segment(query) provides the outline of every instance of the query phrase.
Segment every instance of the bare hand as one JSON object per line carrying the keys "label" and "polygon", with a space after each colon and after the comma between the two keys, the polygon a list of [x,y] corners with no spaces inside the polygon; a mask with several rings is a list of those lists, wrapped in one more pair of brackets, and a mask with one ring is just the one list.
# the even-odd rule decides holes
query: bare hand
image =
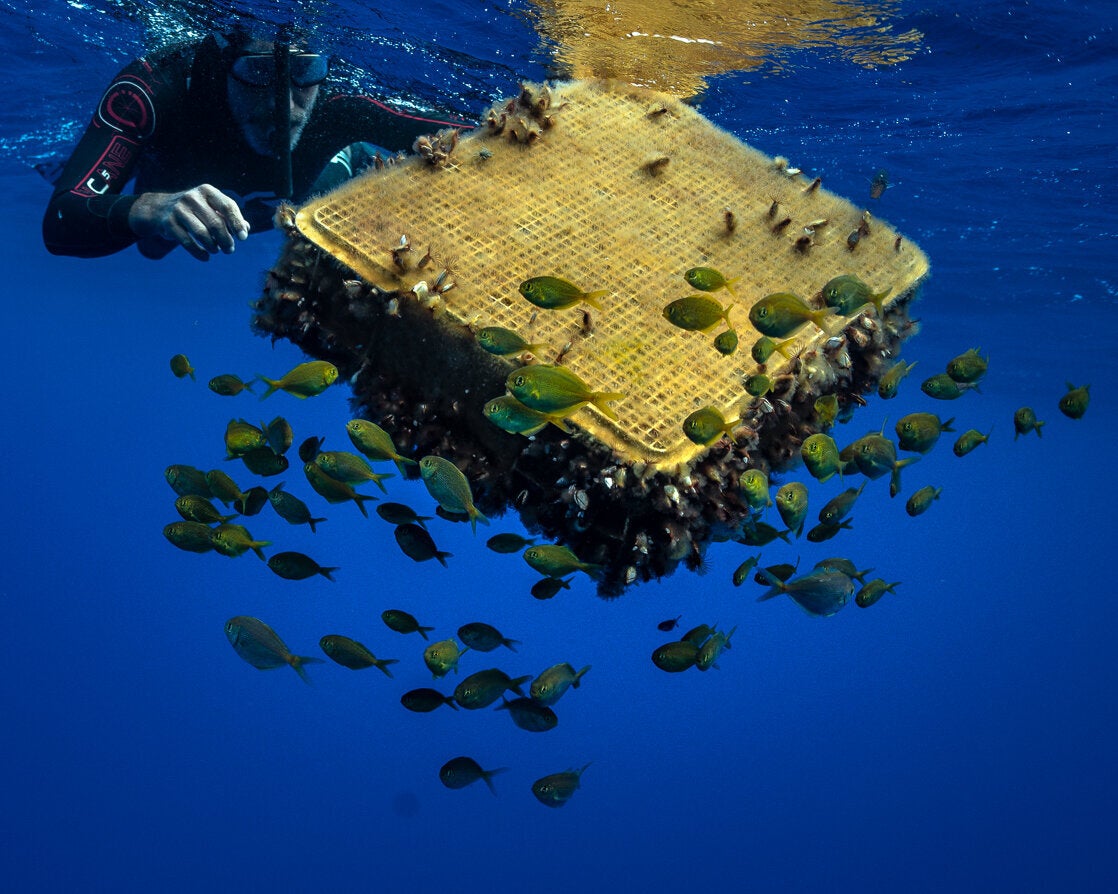
{"label": "bare hand", "polygon": [[203,184],[192,189],[177,193],[143,193],[134,204],[129,215],[129,225],[143,243],[150,243],[154,238],[173,245],[182,245],[193,257],[207,261],[210,255],[221,251],[227,254],[234,252],[235,239],[245,240],[248,236],[249,226],[236,203],[222,192],[209,184]]}

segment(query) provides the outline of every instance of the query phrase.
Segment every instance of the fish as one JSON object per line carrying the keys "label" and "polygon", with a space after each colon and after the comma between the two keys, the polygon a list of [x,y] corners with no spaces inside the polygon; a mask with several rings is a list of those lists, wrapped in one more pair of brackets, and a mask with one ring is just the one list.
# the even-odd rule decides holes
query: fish
{"label": "fish", "polygon": [[529,697],[519,697],[510,701],[502,696],[502,704],[497,706],[496,710],[507,710],[516,726],[531,732],[544,732],[555,728],[558,723],[558,717],[550,707],[538,703]]}
{"label": "fish", "polygon": [[293,445],[294,433],[290,424],[283,416],[278,416],[262,427],[268,446],[277,454],[284,454]]}
{"label": "fish", "polygon": [[906,415],[897,422],[895,428],[898,439],[897,446],[902,450],[927,454],[934,446],[942,432],[954,432],[952,425],[954,417],[942,422],[935,414],[919,412]]}
{"label": "fish", "polygon": [[486,545],[490,550],[502,554],[511,554],[520,552],[527,547],[536,543],[536,538],[528,538],[515,533],[503,533],[494,535],[487,540]]}
{"label": "fish", "polygon": [[888,173],[884,168],[878,170],[871,179],[869,195],[871,199],[878,200],[888,187],[889,183]]}
{"label": "fish", "polygon": [[197,522],[207,525],[226,522],[235,518],[237,514],[224,515],[219,512],[207,498],[196,495],[184,495],[177,498],[174,505],[179,514],[184,520]]}
{"label": "fish", "polygon": [[800,482],[788,482],[779,488],[774,499],[778,512],[785,526],[797,536],[801,535],[808,507],[808,491],[805,485]]}
{"label": "fish", "polygon": [[981,357],[977,348],[972,348],[949,361],[946,367],[947,375],[958,384],[972,384],[977,382],[987,373],[989,357]]}
{"label": "fish", "polygon": [[737,297],[732,287],[740,278],[727,279],[719,272],[713,268],[700,266],[688,269],[684,274],[684,278],[689,285],[704,292],[713,292],[725,288],[732,296]]}
{"label": "fish", "polygon": [[290,524],[296,525],[307,524],[312,532],[316,533],[316,525],[327,520],[326,518],[318,518],[314,517],[305,503],[299,498],[283,490],[284,482],[280,482],[267,493],[268,502],[271,504],[277,515]]}
{"label": "fish", "polygon": [[737,332],[733,329],[727,329],[715,337],[713,343],[716,350],[724,356],[729,356],[736,352],[739,342],[739,338]]}
{"label": "fish", "polygon": [[300,460],[305,463],[312,462],[319,452],[325,441],[325,437],[312,436],[305,439],[300,445],[297,452]]}
{"label": "fish", "polygon": [[304,464],[304,473],[312,488],[329,503],[335,504],[353,501],[364,516],[369,516],[363,503],[378,500],[375,496],[358,493],[353,486],[330,476],[312,460]]}
{"label": "fish", "polygon": [[468,651],[469,647],[460,648],[452,638],[429,644],[424,651],[424,662],[435,678],[440,678],[446,675],[451,669],[458,673],[458,663],[461,655]]}
{"label": "fish", "polygon": [[435,558],[443,567],[447,567],[446,559],[453,557],[453,553],[438,550],[431,536],[426,529],[416,524],[408,524],[397,525],[394,531],[395,539],[405,555],[417,562],[423,562]]}
{"label": "fish", "polygon": [[960,435],[953,445],[953,451],[956,456],[961,457],[966,455],[980,445],[988,442],[990,434],[992,429],[985,435],[974,429],[970,429]]}
{"label": "fish", "polygon": [[329,476],[352,486],[367,481],[371,481],[387,494],[383,480],[393,477],[390,473],[376,473],[362,456],[346,451],[321,451],[316,456],[313,462]]}
{"label": "fish", "polygon": [[422,687],[410,690],[402,695],[400,701],[404,708],[417,713],[428,713],[445,704],[457,712],[458,707],[454,700],[453,696],[447,695],[446,696],[431,688]]}
{"label": "fish", "polygon": [[388,609],[381,612],[381,619],[391,630],[403,634],[418,632],[424,640],[428,640],[427,633],[436,629],[431,626],[422,626],[413,615],[405,611],[397,609]]}
{"label": "fish", "polygon": [[265,445],[250,450],[239,457],[247,469],[254,474],[266,477],[274,476],[285,472],[289,467],[289,462],[285,456],[275,453],[270,446]]}
{"label": "fish", "polygon": [[199,553],[205,553],[213,550],[212,529],[207,525],[201,522],[187,520],[168,524],[163,529],[163,534],[168,541],[181,550]]}
{"label": "fish", "polygon": [[434,516],[424,516],[416,514],[414,510],[404,504],[390,501],[377,504],[375,510],[382,519],[390,524],[396,525],[415,524],[426,529],[425,521],[431,520]]}
{"label": "fish", "polygon": [[925,379],[921,385],[921,391],[928,396],[940,400],[951,400],[959,398],[966,391],[972,389],[978,391],[977,384],[961,384],[957,382],[947,373],[940,373]]}
{"label": "fish", "polygon": [[801,456],[806,467],[811,475],[821,483],[826,481],[836,474],[842,479],[842,471],[844,464],[840,458],[838,447],[835,442],[829,435],[822,433],[815,433],[806,438],[801,446]]}
{"label": "fish", "polygon": [[488,326],[480,329],[474,334],[478,343],[486,352],[499,356],[513,356],[529,352],[535,354],[540,353],[549,346],[543,343],[529,343],[514,331],[503,327],[495,326]]}
{"label": "fish", "polygon": [[553,598],[561,589],[570,589],[570,583],[573,578],[564,579],[560,577],[543,577],[532,585],[530,592],[533,597],[539,600],[545,600]]}
{"label": "fish", "polygon": [[826,617],[834,615],[846,605],[854,590],[854,581],[847,575],[831,568],[821,568],[785,582],[772,575],[766,576],[771,588],[759,597],[757,601],[763,601],[786,593],[806,613],[815,616]]}
{"label": "fish", "polygon": [[188,375],[193,380],[195,380],[195,370],[186,355],[180,353],[172,356],[170,360],[170,368],[174,376],[181,379]]}
{"label": "fish", "polygon": [[180,496],[194,495],[209,499],[214,497],[206,478],[205,472],[193,466],[182,464],[172,464],[167,467],[164,473],[165,479],[176,494]]}
{"label": "fish", "polygon": [[761,512],[765,508],[772,505],[769,495],[769,479],[765,472],[757,469],[751,469],[742,474],[739,480],[739,488],[750,510],[755,513]]}
{"label": "fish", "polygon": [[618,421],[618,414],[609,406],[609,402],[623,399],[624,395],[616,392],[592,391],[583,380],[565,367],[541,364],[514,369],[507,378],[506,386],[511,395],[531,409],[548,414],[569,414],[589,403],[610,419]]}
{"label": "fish", "polygon": [[405,465],[417,465],[416,460],[404,456],[399,453],[390,434],[377,424],[365,419],[353,419],[346,423],[347,434],[357,450],[372,461],[394,461],[403,474]]}
{"label": "fish", "polygon": [[520,645],[519,641],[504,637],[498,629],[488,624],[481,622],[471,622],[459,627],[457,632],[460,639],[474,651],[483,652],[490,652],[502,646],[514,652],[518,651],[515,646]]}
{"label": "fish", "polygon": [[531,303],[541,309],[565,309],[580,303],[585,303],[598,310],[603,309],[598,300],[609,294],[609,290],[583,291],[573,284],[561,278],[550,276],[541,276],[528,279],[519,284],[519,293]]}
{"label": "fish", "polygon": [[573,572],[582,571],[594,578],[599,577],[604,569],[602,565],[582,561],[566,546],[555,544],[537,544],[526,549],[522,555],[525,560],[534,570],[548,577],[561,578]]}
{"label": "fish", "polygon": [[1041,429],[1046,423],[1038,420],[1033,409],[1027,406],[1023,406],[1016,410],[1013,417],[1015,432],[1015,442],[1019,436],[1034,431],[1039,439],[1042,435]]}
{"label": "fish", "polygon": [[339,372],[335,365],[327,361],[318,360],[303,363],[296,366],[279,379],[270,379],[258,374],[257,378],[269,386],[261,398],[262,401],[278,390],[282,390],[298,398],[303,399],[320,394],[337,381]]}
{"label": "fish", "polygon": [[898,461],[896,457],[896,448],[893,442],[880,433],[875,432],[858,439],[851,445],[859,471],[869,479],[874,480],[890,472],[890,495],[894,496],[900,492],[900,473],[903,468],[917,461],[920,457],[911,457]]}
{"label": "fish", "polygon": [[269,491],[261,486],[252,486],[234,504],[234,509],[244,516],[253,516],[258,514],[268,502]]}
{"label": "fish", "polygon": [[241,419],[231,419],[226,427],[224,441],[228,457],[239,457],[255,449],[267,446],[267,439],[263,430],[256,426]]}
{"label": "fish", "polygon": [[707,446],[717,441],[724,434],[728,436],[733,440],[733,432],[740,422],[738,418],[727,420],[718,409],[708,406],[696,410],[688,415],[683,422],[682,426],[684,434],[694,443],[701,446]]}
{"label": "fish", "polygon": [[907,363],[900,359],[896,364],[892,365],[880,379],[877,389],[879,397],[883,399],[891,399],[895,397],[901,381],[908,375],[918,362]]}
{"label": "fish", "polygon": [[338,634],[331,634],[321,637],[319,644],[328,657],[340,665],[349,669],[358,670],[376,667],[389,677],[394,677],[388,666],[399,662],[399,659],[379,659],[363,644],[346,636]]}
{"label": "fish", "polygon": [[468,516],[475,534],[478,521],[489,526],[489,519],[475,507],[469,482],[461,470],[450,461],[435,455],[427,455],[419,461],[420,476],[430,494],[444,510],[451,513]]}
{"label": "fish", "polygon": [[222,523],[211,530],[211,538],[215,551],[229,557],[237,557],[251,549],[262,560],[266,560],[262,548],[271,545],[271,541],[259,540],[254,539],[247,529],[241,525],[229,523]]}
{"label": "fish", "polygon": [[859,488],[848,488],[828,501],[819,512],[818,517],[819,522],[826,525],[839,523],[852,509],[857,499],[861,494],[867,482],[863,482]]}
{"label": "fish", "polygon": [[728,315],[733,305],[722,306],[716,301],[703,295],[692,295],[672,301],[663,308],[662,315],[669,323],[683,330],[704,332],[710,330],[721,321],[732,328]]}
{"label": "fish", "polygon": [[751,357],[759,364],[765,364],[774,352],[778,353],[787,360],[792,356],[786,351],[787,347],[793,343],[796,339],[788,339],[778,343],[767,336],[763,336],[753,343],[751,350]]}
{"label": "fish", "polygon": [[308,556],[300,552],[292,551],[284,551],[273,554],[267,561],[268,567],[276,574],[282,578],[290,580],[301,580],[320,575],[330,581],[334,581],[332,574],[339,567],[328,567],[322,566]]}
{"label": "fish", "polygon": [[532,679],[530,674],[513,679],[500,669],[490,668],[473,673],[464,678],[454,689],[454,699],[459,706],[468,710],[477,710],[490,706],[507,691],[511,690],[519,696],[525,697],[519,686]]}
{"label": "fish", "polygon": [[662,621],[657,624],[657,629],[664,632],[669,632],[676,628],[682,615],[680,615],[673,618]]}
{"label": "fish", "polygon": [[546,413],[527,407],[516,398],[510,395],[504,395],[487,401],[483,408],[483,414],[487,420],[507,433],[531,437],[545,428],[550,423],[569,435],[572,430],[564,420],[566,413]]}
{"label": "fish", "polygon": [[222,396],[235,396],[246,390],[253,394],[251,385],[255,380],[246,383],[238,376],[231,374],[222,374],[213,377],[208,382],[208,388],[215,393]]}
{"label": "fish", "polygon": [[529,696],[539,704],[547,706],[551,706],[558,702],[569,688],[579,688],[579,681],[591,668],[590,664],[577,671],[568,663],[558,663],[541,672],[532,682],[529,691]]}
{"label": "fish", "polygon": [[852,519],[847,519],[837,523],[819,523],[809,530],[806,535],[806,539],[810,542],[816,543],[823,542],[832,538],[838,534],[842,530],[848,530],[852,529]]}
{"label": "fish", "polygon": [[1085,414],[1089,401],[1089,385],[1077,387],[1067,381],[1067,392],[1059,399],[1058,408],[1067,417],[1073,419],[1080,419]]}
{"label": "fish", "polygon": [[832,428],[837,420],[839,409],[838,397],[832,393],[817,398],[813,404],[813,408],[819,427],[824,430]]}
{"label": "fish", "polygon": [[754,397],[762,397],[772,389],[772,381],[766,374],[760,373],[748,375],[744,381],[744,387],[746,392]]}
{"label": "fish", "polygon": [[543,804],[548,807],[557,808],[564,806],[580,787],[580,777],[591,764],[588,763],[578,770],[572,769],[557,773],[549,774],[538,779],[532,784],[531,789],[535,797]]}
{"label": "fish", "polygon": [[911,495],[906,504],[906,511],[908,515],[914,517],[923,513],[930,507],[932,502],[939,498],[942,488],[936,488],[930,485],[920,488]]}
{"label": "fish", "polygon": [[244,500],[245,494],[227,473],[216,469],[205,472],[205,480],[212,496],[217,499],[225,505],[235,504]]}
{"label": "fish", "polygon": [[506,767],[484,770],[474,759],[464,756],[460,756],[451,759],[442,766],[439,771],[439,777],[444,786],[451,789],[460,789],[480,780],[484,781],[491,792],[496,796],[496,791],[492,782],[492,777],[510,769]]}
{"label": "fish", "polygon": [[750,309],[749,318],[755,329],[763,335],[773,338],[785,338],[809,321],[822,331],[824,322],[828,316],[834,313],[834,308],[825,307],[817,311],[813,309],[797,296],[786,291],[768,295],[756,302]]}
{"label": "fish", "polygon": [[742,525],[741,531],[735,539],[749,546],[758,547],[764,546],[778,538],[789,544],[787,529],[783,532],[764,522],[746,518]]}
{"label": "fish", "polygon": [[863,585],[865,576],[872,572],[872,568],[859,571],[850,559],[839,557],[830,557],[817,562],[814,567],[816,569],[828,569],[840,571]]}
{"label": "fish", "polygon": [[690,629],[680,637],[680,642],[687,642],[692,644],[698,649],[715,633],[716,627],[703,623]]}
{"label": "fish", "polygon": [[848,316],[867,303],[872,303],[880,318],[884,313],[884,301],[893,289],[888,288],[881,292],[875,292],[865,283],[856,276],[849,274],[844,274],[831,279],[822,287],[822,295],[825,305],[833,308],[841,315]]}
{"label": "fish", "polygon": [[736,626],[727,633],[716,631],[711,636],[699,649],[694,666],[701,671],[705,671],[711,667],[718,667],[715,663],[725,649],[730,648],[730,639],[736,630]]}
{"label": "fish", "polygon": [[732,582],[734,586],[740,586],[748,579],[751,572],[757,565],[761,558],[761,553],[756,556],[747,559],[738,566],[733,573],[732,578]]}
{"label": "fish", "polygon": [[314,663],[322,663],[321,659],[293,654],[270,626],[255,617],[237,616],[228,620],[224,626],[225,634],[238,656],[257,669],[265,670],[277,668],[286,665],[291,667],[305,683],[311,684],[304,665]]}
{"label": "fish", "polygon": [[855,596],[856,605],[862,608],[869,607],[881,599],[887,593],[895,593],[895,587],[899,586],[901,582],[886,583],[883,579],[874,579],[863,585]]}
{"label": "fish", "polygon": [[677,673],[682,672],[694,666],[697,659],[699,649],[694,643],[684,640],[664,644],[653,651],[651,659],[656,667],[668,673]]}
{"label": "fish", "polygon": [[[758,571],[754,578],[758,584],[767,585],[769,575],[775,576],[782,581],[788,581],[798,570],[799,558],[795,564],[783,563],[767,566],[763,569]],[[767,575],[763,573],[767,571]]]}

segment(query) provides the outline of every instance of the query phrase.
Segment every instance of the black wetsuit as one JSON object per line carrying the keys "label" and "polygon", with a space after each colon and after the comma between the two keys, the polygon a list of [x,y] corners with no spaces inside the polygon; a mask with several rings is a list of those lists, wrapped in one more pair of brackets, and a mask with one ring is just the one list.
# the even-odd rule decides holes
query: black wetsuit
{"label": "black wetsuit", "polygon": [[[179,192],[208,182],[238,201],[254,232],[270,228],[279,180],[276,162],[251,150],[229,110],[226,94],[226,66],[212,36],[194,47],[175,51],[154,60],[139,59],[122,70],[105,91],[91,123],[58,178],[43,221],[44,244],[52,254],[93,257],[114,253],[138,241],[128,225],[128,215],[137,196],[121,194],[127,183],[135,177],[134,192]],[[298,203],[353,176],[373,159],[367,140],[394,152],[409,149],[417,136],[445,127],[448,122],[403,115],[368,97],[334,93],[324,83],[292,157],[293,201]]]}

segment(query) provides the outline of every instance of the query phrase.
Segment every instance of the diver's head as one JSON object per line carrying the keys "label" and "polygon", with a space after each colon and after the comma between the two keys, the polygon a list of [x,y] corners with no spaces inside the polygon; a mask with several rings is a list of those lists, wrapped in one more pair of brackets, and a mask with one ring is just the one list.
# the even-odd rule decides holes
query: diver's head
{"label": "diver's head", "polygon": [[[319,86],[328,74],[329,65],[327,56],[308,51],[302,42],[280,43],[281,47],[288,46],[285,67],[282,58],[277,58],[276,42],[248,35],[230,35],[223,54],[227,63],[226,89],[229,108],[247,143],[258,154],[271,157],[280,149],[275,106],[286,98],[289,109],[288,135],[291,149],[297,144],[318,96]],[[287,84],[277,83],[283,67],[288,71]]]}

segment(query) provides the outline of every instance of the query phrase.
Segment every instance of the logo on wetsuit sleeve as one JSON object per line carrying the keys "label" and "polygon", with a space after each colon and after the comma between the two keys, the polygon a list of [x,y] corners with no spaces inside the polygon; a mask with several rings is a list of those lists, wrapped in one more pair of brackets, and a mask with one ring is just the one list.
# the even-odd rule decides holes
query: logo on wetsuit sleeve
{"label": "logo on wetsuit sleeve", "polygon": [[97,120],[111,128],[141,141],[151,136],[155,128],[155,110],[153,101],[146,87],[136,79],[125,77],[117,80],[105,91],[97,110]]}
{"label": "logo on wetsuit sleeve", "polygon": [[133,160],[135,156],[135,144],[119,135],[114,135],[103,153],[86,175],[71,192],[84,197],[102,195],[110,191],[119,192],[130,175]]}

